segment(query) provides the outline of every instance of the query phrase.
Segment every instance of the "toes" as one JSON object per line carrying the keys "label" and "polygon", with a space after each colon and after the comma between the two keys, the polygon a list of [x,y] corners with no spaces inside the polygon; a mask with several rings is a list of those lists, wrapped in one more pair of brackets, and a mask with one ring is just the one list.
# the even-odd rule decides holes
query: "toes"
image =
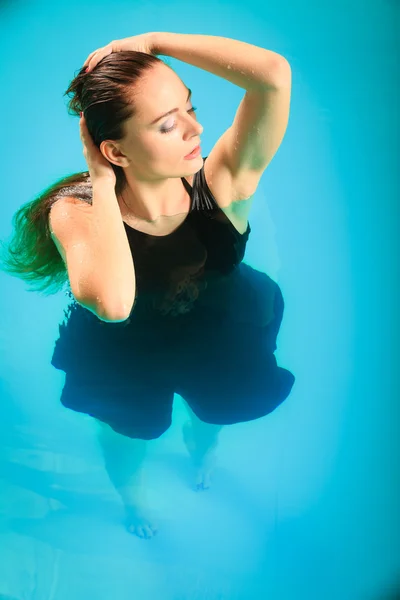
{"label": "toes", "polygon": [[210,488],[211,486],[211,474],[208,472],[203,471],[205,470],[200,470],[197,474],[195,485],[195,489],[198,490],[206,490]]}
{"label": "toes", "polygon": [[157,529],[153,526],[144,526],[143,528],[142,526],[143,536],[145,539],[149,539],[155,536],[157,532]]}
{"label": "toes", "polygon": [[127,531],[132,534],[136,535],[143,539],[149,539],[156,535],[158,530],[157,526],[153,525],[140,525],[128,524],[127,527]]}
{"label": "toes", "polygon": [[210,487],[210,482],[203,479],[204,480],[196,482],[195,489],[197,491],[201,491],[208,490]]}

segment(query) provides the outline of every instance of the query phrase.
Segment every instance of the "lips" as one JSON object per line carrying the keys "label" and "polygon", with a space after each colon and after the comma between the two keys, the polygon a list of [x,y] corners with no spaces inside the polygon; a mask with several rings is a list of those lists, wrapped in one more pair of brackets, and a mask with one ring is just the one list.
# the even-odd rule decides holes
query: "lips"
{"label": "lips", "polygon": [[185,158],[189,156],[197,150],[200,146],[200,144],[197,145],[197,146],[193,148],[191,152],[187,155],[186,154]]}

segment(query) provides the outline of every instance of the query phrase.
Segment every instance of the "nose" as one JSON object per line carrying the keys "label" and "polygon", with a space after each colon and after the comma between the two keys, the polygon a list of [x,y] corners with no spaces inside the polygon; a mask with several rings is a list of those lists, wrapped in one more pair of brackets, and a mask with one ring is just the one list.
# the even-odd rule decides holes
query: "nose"
{"label": "nose", "polygon": [[189,117],[190,120],[188,122],[186,132],[186,134],[188,135],[184,136],[189,138],[194,136],[195,135],[201,135],[204,129],[202,125],[197,121],[192,118]]}

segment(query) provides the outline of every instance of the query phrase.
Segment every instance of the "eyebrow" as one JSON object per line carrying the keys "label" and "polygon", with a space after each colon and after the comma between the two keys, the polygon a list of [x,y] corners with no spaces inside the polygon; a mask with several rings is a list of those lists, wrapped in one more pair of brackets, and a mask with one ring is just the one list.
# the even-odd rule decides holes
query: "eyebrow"
{"label": "eyebrow", "polygon": [[[178,111],[179,109],[180,108],[175,108],[163,114],[150,123],[150,125],[153,125],[161,119],[169,115]],[[187,88],[188,92],[187,102],[191,98],[192,92],[193,91],[189,88]]]}

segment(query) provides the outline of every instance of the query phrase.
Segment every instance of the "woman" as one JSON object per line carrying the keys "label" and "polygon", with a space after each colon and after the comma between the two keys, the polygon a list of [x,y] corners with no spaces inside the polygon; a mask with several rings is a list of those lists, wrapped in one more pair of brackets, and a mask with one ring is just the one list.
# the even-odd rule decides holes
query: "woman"
{"label": "woman", "polygon": [[[65,94],[73,95],[68,107],[75,114],[81,113],[80,132],[89,171],[65,177],[32,202],[20,208],[15,218],[16,232],[3,261],[4,270],[34,283],[40,291],[58,290],[66,282],[71,300],[54,350],[52,365],[67,372],[61,400],[64,406],[96,417],[106,469],[125,506],[127,529],[141,537],[152,537],[157,529],[147,512],[142,475],[147,442],[162,435],[170,425],[174,392],[183,396],[191,418],[184,426],[184,439],[197,469],[196,482],[198,490],[207,488],[221,426],[257,419],[271,412],[289,395],[295,379],[292,373],[278,366],[274,354],[284,306],[280,288],[269,277],[242,263],[250,228],[248,217],[252,197],[261,177],[283,139],[288,120],[290,99],[290,67],[283,57],[259,47],[226,38],[156,32],[114,41],[91,54]],[[196,118],[189,88],[157,54],[169,55],[218,75],[247,90],[232,123],[204,160],[199,147],[202,128]]]}

